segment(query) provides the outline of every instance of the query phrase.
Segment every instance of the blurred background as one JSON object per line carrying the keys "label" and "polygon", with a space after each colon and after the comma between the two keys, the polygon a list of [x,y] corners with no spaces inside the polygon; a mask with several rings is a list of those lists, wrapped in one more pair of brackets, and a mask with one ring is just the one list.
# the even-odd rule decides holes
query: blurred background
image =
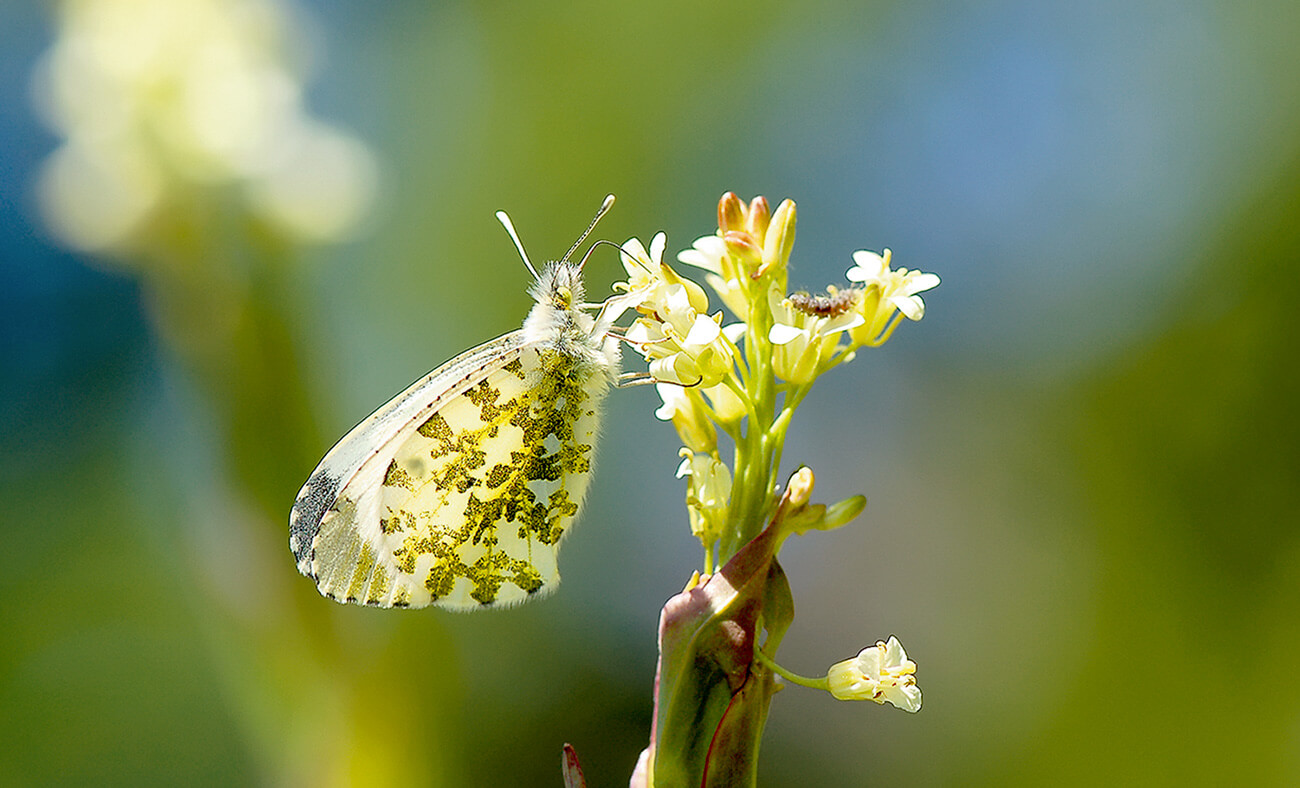
{"label": "blurred background", "polygon": [[[670,256],[713,228],[722,191],[799,203],[792,285],[814,290],[841,281],[854,249],[892,247],[895,265],[940,273],[925,319],[826,379],[797,419],[786,461],[815,467],[822,501],[865,492],[871,505],[853,526],[791,542],[783,553],[798,611],[780,660],[807,675],[895,633],[917,663],[926,706],[916,716],[790,687],[774,701],[760,769],[764,785],[1300,785],[1300,496],[1297,269],[1300,252],[1300,7],[1290,2],[908,3],[886,2],[602,3],[208,0],[9,1],[0,5],[0,616],[0,784],[557,785],[561,743],[576,745],[592,786],[624,785],[649,732],[657,610],[701,562],[681,502],[675,439],[650,388],[613,392],[593,494],[561,560],[565,581],[553,597],[514,610],[470,615],[350,608],[327,602],[293,569],[286,520],[297,489],[333,441],[390,396],[456,352],[517,327],[529,306],[527,274],[491,213],[508,209],[535,259],[561,255],[608,191],[620,199],[596,235],[617,241],[667,230]],[[622,273],[613,255],[598,251],[586,272],[597,295]]]}

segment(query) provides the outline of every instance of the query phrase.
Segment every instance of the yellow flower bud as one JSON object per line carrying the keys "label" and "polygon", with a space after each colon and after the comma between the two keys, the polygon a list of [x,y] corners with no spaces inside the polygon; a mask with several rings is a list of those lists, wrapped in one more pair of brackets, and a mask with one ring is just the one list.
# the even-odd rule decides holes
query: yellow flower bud
{"label": "yellow flower bud", "polygon": [[771,221],[763,237],[762,272],[775,269],[783,270],[787,266],[795,238],[796,214],[795,202],[786,198],[779,206]]}
{"label": "yellow flower bud", "polygon": [[706,388],[702,391],[708,399],[715,415],[721,424],[733,424],[738,422],[747,415],[744,403],[726,384],[721,384]]}

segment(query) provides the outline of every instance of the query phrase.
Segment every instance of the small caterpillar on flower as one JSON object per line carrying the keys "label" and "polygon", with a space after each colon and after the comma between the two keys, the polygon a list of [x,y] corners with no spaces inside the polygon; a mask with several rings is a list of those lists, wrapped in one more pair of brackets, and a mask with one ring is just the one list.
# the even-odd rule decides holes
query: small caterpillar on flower
{"label": "small caterpillar on flower", "polygon": [[820,317],[834,317],[848,312],[855,307],[863,291],[855,288],[839,290],[833,286],[828,286],[826,295],[812,295],[802,292],[789,295],[787,300],[793,308],[806,315]]}

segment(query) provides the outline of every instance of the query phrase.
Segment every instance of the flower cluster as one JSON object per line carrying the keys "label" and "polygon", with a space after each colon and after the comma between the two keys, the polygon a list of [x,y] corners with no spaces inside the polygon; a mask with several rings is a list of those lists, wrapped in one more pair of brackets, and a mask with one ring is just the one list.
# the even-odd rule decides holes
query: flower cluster
{"label": "flower cluster", "polygon": [[[919,321],[925,306],[919,294],[940,284],[937,275],[890,268],[891,252],[856,251],[844,286],[829,285],[822,296],[788,291],[789,261],[795,237],[796,206],[786,199],[773,211],[763,196],[746,203],[730,192],[718,202],[718,232],[700,238],[676,257],[681,263],[702,270],[708,289],[735,319],[729,323],[703,287],[662,261],[667,241],[661,232],[646,246],[634,237],[621,246],[621,258],[628,278],[614,287],[636,298],[638,315],[626,333],[626,340],[644,356],[663,402],[656,415],[673,423],[686,449],[726,468],[718,449],[719,428],[733,439],[736,452],[729,470],[743,499],[708,518],[716,527],[694,529],[711,556],[717,540],[724,559],[754,535],[774,501],[775,477],[785,433],[795,409],[819,375],[855,357],[857,349],[882,345],[892,334],[902,317]],[[698,472],[682,472],[688,479],[688,501],[709,500]]]}
{"label": "flower cluster", "polygon": [[[794,474],[782,495],[776,483],[785,437],[795,410],[821,374],[856,357],[860,349],[880,346],[888,340],[903,318],[918,320],[925,314],[921,293],[940,284],[935,274],[891,268],[891,252],[856,251],[844,283],[827,286],[822,293],[789,292],[788,273],[796,226],[796,204],[786,199],[773,211],[762,196],[747,203],[728,192],[718,203],[718,232],[697,239],[676,260],[701,271],[708,290],[662,261],[667,241],[661,232],[646,246],[633,237],[620,247],[627,279],[614,287],[623,294],[613,297],[638,311],[624,338],[644,357],[663,404],[655,415],[673,424],[683,444],[677,476],[687,481],[686,500],[691,529],[705,550],[704,574],[743,572],[727,563],[748,545],[766,545],[746,552],[751,563],[766,549],[773,558],[785,537],[840,527],[862,511],[866,499],[859,495],[830,505],[811,503],[812,473],[807,467]],[[772,658],[779,635],[754,652],[754,659],[790,681],[826,690],[839,699],[868,699],[916,712],[922,702],[914,666],[894,637],[833,666],[823,679],[806,679],[781,668]],[[719,440],[723,434],[734,444],[729,464],[723,456]],[[789,592],[768,589],[774,600]],[[773,609],[767,621],[776,622],[781,615]]]}
{"label": "flower cluster", "polygon": [[623,286],[630,292],[643,294],[638,309],[640,315],[628,330],[626,338],[639,349],[650,363],[649,373],[655,380],[677,385],[711,387],[722,381],[733,365],[734,345],[722,331],[722,311],[710,315],[708,297],[700,285],[679,275],[661,259],[667,238],[660,232],[652,240],[649,252],[637,239],[630,239],[622,248],[621,257],[630,279]]}

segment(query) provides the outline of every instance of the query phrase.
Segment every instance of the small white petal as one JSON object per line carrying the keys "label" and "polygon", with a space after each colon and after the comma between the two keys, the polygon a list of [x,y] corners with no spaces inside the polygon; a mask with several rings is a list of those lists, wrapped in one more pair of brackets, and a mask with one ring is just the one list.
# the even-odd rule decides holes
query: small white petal
{"label": "small white petal", "polygon": [[923,273],[909,278],[906,289],[909,294],[914,294],[937,287],[941,282],[940,277],[932,273]]}
{"label": "small white petal", "polygon": [[864,268],[883,267],[884,263],[883,257],[878,253],[868,250],[856,250],[852,255],[854,262],[859,266]]}
{"label": "small white petal", "polygon": [[847,272],[846,277],[849,281],[864,282],[880,278],[888,269],[885,259],[877,253],[865,250],[858,250],[853,253],[854,267]]}
{"label": "small white petal", "polygon": [[885,655],[886,663],[892,665],[899,665],[907,659],[906,654],[900,642],[895,636],[891,635],[885,645]]}
{"label": "small white petal", "polygon": [[655,415],[659,420],[669,421],[679,412],[686,410],[688,403],[687,396],[680,385],[657,383],[655,387],[663,403],[661,407],[655,411]]}
{"label": "small white petal", "polygon": [[828,336],[838,332],[854,328],[865,323],[865,320],[859,312],[847,312],[828,319],[820,328],[818,334],[824,336]]}
{"label": "small white petal", "polygon": [[721,330],[716,322],[707,316],[699,315],[682,343],[688,346],[701,347],[712,343],[720,335]]}
{"label": "small white petal", "polygon": [[688,290],[683,285],[675,284],[666,288],[664,300],[668,311],[672,313],[683,314],[693,310],[690,300],[690,295]]}
{"label": "small white petal", "polygon": [[681,251],[678,255],[678,260],[682,263],[710,271],[720,271],[720,266],[714,266],[712,260],[699,251],[694,249]]}
{"label": "small white petal", "polygon": [[628,329],[625,336],[628,341],[634,344],[644,344],[657,342],[663,339],[662,331],[656,326],[652,328],[650,322],[643,320],[638,320],[631,325]]}
{"label": "small white petal", "polygon": [[769,341],[775,345],[785,345],[803,335],[806,331],[795,327],[779,323],[775,323],[769,331]]}
{"label": "small white petal", "polygon": [[647,253],[641,241],[633,236],[621,246],[621,257],[625,266],[634,262],[641,262],[647,258]]}
{"label": "small white petal", "polygon": [[650,294],[649,290],[634,290],[623,294],[609,297],[604,303],[599,313],[599,321],[604,331],[621,317],[629,309],[633,309],[645,301]]}
{"label": "small white petal", "polygon": [[726,246],[722,239],[716,236],[704,236],[695,241],[692,249],[682,251],[678,255],[678,260],[683,263],[707,270],[717,274],[721,274],[721,259],[726,253]]}
{"label": "small white petal", "polygon": [[914,321],[919,320],[924,316],[924,301],[918,296],[893,296],[888,299],[890,303],[894,304],[907,318]]}
{"label": "small white petal", "polygon": [[651,261],[659,264],[662,260],[662,256],[666,246],[666,234],[660,230],[652,239],[649,252]]}
{"label": "small white petal", "polygon": [[873,646],[862,650],[857,657],[859,669],[866,675],[874,679],[879,680],[882,667],[884,663],[884,649],[879,646]]}
{"label": "small white petal", "polygon": [[920,709],[922,704],[922,696],[920,688],[914,684],[886,688],[885,693],[886,700],[896,707],[905,711],[914,713]]}

